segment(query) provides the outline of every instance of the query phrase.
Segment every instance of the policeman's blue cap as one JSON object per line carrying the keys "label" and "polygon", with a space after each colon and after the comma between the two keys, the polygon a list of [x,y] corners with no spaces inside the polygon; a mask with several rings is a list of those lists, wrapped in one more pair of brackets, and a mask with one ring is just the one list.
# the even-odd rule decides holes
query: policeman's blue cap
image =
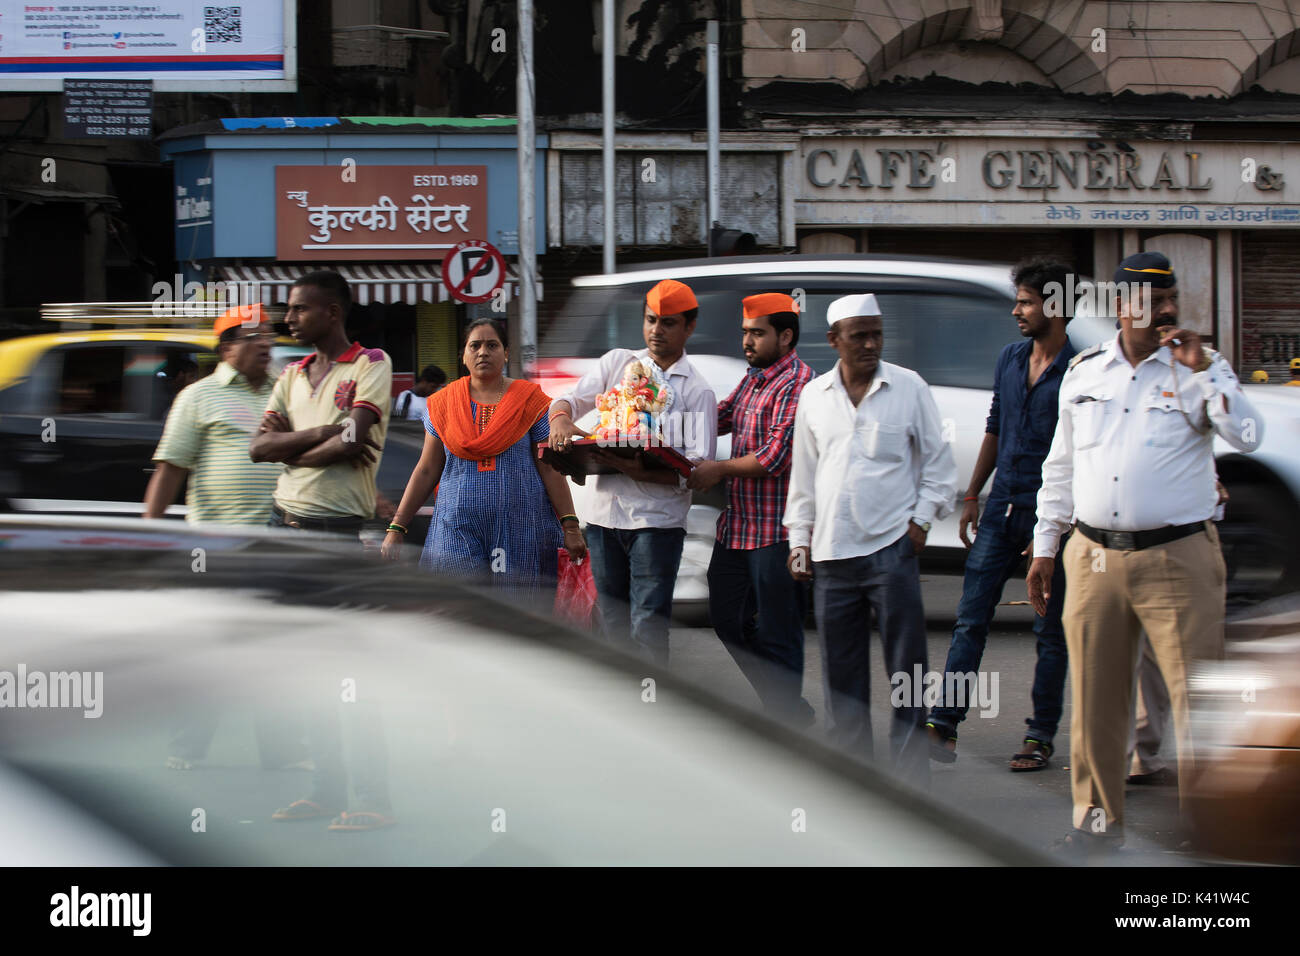
{"label": "policeman's blue cap", "polygon": [[1121,261],[1114,274],[1114,282],[1130,284],[1137,282],[1148,283],[1154,288],[1170,288],[1176,284],[1176,277],[1169,259],[1159,252],[1142,252],[1128,257]]}

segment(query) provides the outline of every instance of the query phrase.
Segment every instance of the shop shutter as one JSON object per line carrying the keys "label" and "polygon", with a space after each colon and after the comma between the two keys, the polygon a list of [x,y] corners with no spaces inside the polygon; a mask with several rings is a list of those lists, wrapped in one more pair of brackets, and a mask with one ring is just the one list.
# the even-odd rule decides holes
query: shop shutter
{"label": "shop shutter", "polygon": [[1242,377],[1247,378],[1255,370],[1264,369],[1273,381],[1286,381],[1289,377],[1288,365],[1291,358],[1300,356],[1300,232],[1282,231],[1253,231],[1242,234],[1240,250],[1241,300],[1241,360],[1238,367]]}

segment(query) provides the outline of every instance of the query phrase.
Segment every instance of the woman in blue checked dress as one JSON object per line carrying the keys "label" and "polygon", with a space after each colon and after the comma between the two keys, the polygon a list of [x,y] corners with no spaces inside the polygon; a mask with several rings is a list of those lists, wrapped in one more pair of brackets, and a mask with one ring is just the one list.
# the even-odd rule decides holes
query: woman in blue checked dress
{"label": "woman in blue checked dress", "polygon": [[573,510],[571,493],[563,475],[537,459],[536,445],[549,437],[548,399],[537,385],[505,377],[507,356],[505,330],[494,320],[480,318],[469,325],[463,360],[470,373],[429,397],[424,449],[392,521],[383,549],[384,556],[396,559],[409,521],[436,487],[434,512],[420,562],[421,567],[516,590],[554,592],[558,549],[563,546],[575,562],[586,556],[586,545]]}

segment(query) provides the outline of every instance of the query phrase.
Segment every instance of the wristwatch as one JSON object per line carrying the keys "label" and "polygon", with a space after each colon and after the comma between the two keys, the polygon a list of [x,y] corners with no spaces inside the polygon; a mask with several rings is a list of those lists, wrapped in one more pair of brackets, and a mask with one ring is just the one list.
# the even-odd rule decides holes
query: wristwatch
{"label": "wristwatch", "polygon": [[928,534],[931,529],[931,522],[928,521],[924,522],[916,522],[913,518],[913,523],[920,527],[922,531],[928,535]]}

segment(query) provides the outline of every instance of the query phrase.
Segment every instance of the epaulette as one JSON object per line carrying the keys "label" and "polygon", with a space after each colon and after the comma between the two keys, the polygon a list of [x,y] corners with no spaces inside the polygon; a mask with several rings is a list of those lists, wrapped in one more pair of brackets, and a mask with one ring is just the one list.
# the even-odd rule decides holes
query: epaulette
{"label": "epaulette", "polygon": [[1097,344],[1079,353],[1070,360],[1066,370],[1072,369],[1080,363],[1101,353],[1102,349],[1102,344]]}

